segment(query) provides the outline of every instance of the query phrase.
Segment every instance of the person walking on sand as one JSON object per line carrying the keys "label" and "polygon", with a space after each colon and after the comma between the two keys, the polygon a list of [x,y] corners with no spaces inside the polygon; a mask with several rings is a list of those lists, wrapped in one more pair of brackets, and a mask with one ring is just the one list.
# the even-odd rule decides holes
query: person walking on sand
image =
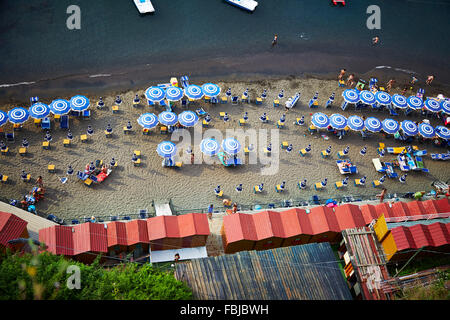
{"label": "person walking on sand", "polygon": [[390,79],[388,82],[386,88],[388,93],[389,92],[390,92],[391,88],[392,90],[392,86],[395,82],[395,81],[394,79]]}
{"label": "person walking on sand", "polygon": [[374,45],[378,44],[379,40],[379,37],[378,36],[374,36],[376,37],[372,38],[372,45]]}
{"label": "person walking on sand", "polygon": [[355,83],[354,78],[354,74],[350,74],[348,78],[347,79],[346,85],[350,87],[352,87]]}
{"label": "person walking on sand", "polygon": [[212,217],[213,209],[213,204],[210,204],[209,208],[208,209],[208,217],[211,221]]}
{"label": "person walking on sand", "polygon": [[36,183],[41,189],[43,186],[43,181],[42,176],[39,176],[36,182]]}
{"label": "person walking on sand", "polygon": [[426,83],[427,85],[431,85],[432,81],[434,80],[434,76],[433,75],[429,75],[427,78]]}
{"label": "person walking on sand", "polygon": [[233,206],[232,211],[234,215],[236,213],[238,208],[236,203],[234,203]]}
{"label": "person walking on sand", "polygon": [[385,188],[383,188],[382,192],[379,194],[375,196],[379,198],[380,198],[380,203],[382,203],[384,199],[387,189]]}
{"label": "person walking on sand", "polygon": [[277,34],[275,34],[272,42],[272,47],[273,47],[277,44],[278,38]]}
{"label": "person walking on sand", "polygon": [[341,69],[340,74],[338,76],[338,80],[342,80],[346,72],[346,69]]}

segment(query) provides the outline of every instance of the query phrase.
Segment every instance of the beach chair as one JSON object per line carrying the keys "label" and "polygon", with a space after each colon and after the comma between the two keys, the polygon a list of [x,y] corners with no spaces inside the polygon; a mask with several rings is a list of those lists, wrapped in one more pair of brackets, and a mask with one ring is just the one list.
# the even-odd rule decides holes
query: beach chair
{"label": "beach chair", "polygon": [[372,182],[372,186],[375,188],[382,185],[382,184],[379,180],[375,180]]}
{"label": "beach chair", "polygon": [[182,99],[181,102],[181,107],[183,108],[187,108],[188,102],[188,100],[184,99]]}
{"label": "beach chair", "polygon": [[51,129],[50,118],[46,117],[44,119],[43,117],[41,124],[41,128],[45,130],[49,130]]}
{"label": "beach chair", "polygon": [[8,181],[8,179],[9,177],[5,175],[1,175],[1,182],[3,183],[7,183]]}
{"label": "beach chair", "polygon": [[206,103],[210,103],[211,102],[211,98],[207,96],[204,96],[204,102]]}
{"label": "beach chair", "polygon": [[258,97],[257,96],[255,103],[257,105],[262,105],[262,98]]}
{"label": "beach chair", "polygon": [[220,190],[220,192],[215,192],[216,197],[222,197],[223,195],[223,190]]}
{"label": "beach chair", "polygon": [[284,188],[281,188],[281,184],[277,185],[275,187],[276,192],[279,193],[284,191]]}
{"label": "beach chair", "polygon": [[220,101],[222,104],[226,104],[228,102],[228,98],[226,96],[222,96],[221,98],[220,96]]}
{"label": "beach chair", "polygon": [[133,161],[133,165],[136,166],[140,166],[141,163],[141,159],[139,157],[137,160]]}
{"label": "beach chair", "polygon": [[34,123],[37,127],[38,126],[41,124],[41,120],[43,119],[34,119]]}
{"label": "beach chair", "polygon": [[116,216],[110,216],[110,221],[117,221],[118,219],[118,217]]}
{"label": "beach chair", "polygon": [[139,215],[140,219],[146,219],[148,214],[148,213],[147,209],[140,209],[139,211]]}
{"label": "beach chair", "polygon": [[107,132],[109,131],[105,130],[104,131],[106,138],[110,138],[112,136],[112,132]]}
{"label": "beach chair", "polygon": [[69,117],[66,115],[62,115],[60,118],[60,129],[69,129]]}
{"label": "beach chair", "polygon": [[329,155],[326,150],[322,150],[321,152],[322,158],[327,158]]}
{"label": "beach chair", "polygon": [[113,107],[112,105],[112,112],[113,114],[118,113],[119,113],[119,106],[118,105],[114,105]]}
{"label": "beach chair", "polygon": [[335,183],[335,187],[336,189],[340,189],[346,186],[346,185],[343,184],[342,181],[338,181],[336,182]]}
{"label": "beach chair", "polygon": [[244,126],[246,123],[245,119],[241,118],[240,120],[239,118],[239,124],[240,126]]}
{"label": "beach chair", "polygon": [[223,119],[226,113],[224,112],[220,112],[219,115],[220,119]]}
{"label": "beach chair", "polygon": [[90,119],[91,113],[91,111],[89,110],[84,110],[82,113],[83,120],[84,119]]}
{"label": "beach chair", "polygon": [[262,191],[259,186],[259,185],[255,186],[254,187],[254,193],[261,193]]}
{"label": "beach chair", "polygon": [[278,99],[275,99],[273,102],[273,106],[275,107],[279,107],[280,105],[280,103]]}
{"label": "beach chair", "polygon": [[341,108],[344,112],[348,106],[348,103],[344,101],[341,105]]}
{"label": "beach chair", "polygon": [[50,148],[50,142],[48,141],[44,141],[42,144],[42,148],[46,150],[49,150]]}
{"label": "beach chair", "polygon": [[250,99],[248,95],[247,96],[243,95],[241,97],[241,102],[244,102],[249,103],[250,101]]}
{"label": "beach chair", "polygon": [[339,80],[338,82],[338,86],[341,87],[345,87],[345,81],[343,80]]}
{"label": "beach chair", "polygon": [[317,191],[323,189],[324,187],[321,182],[317,182],[319,183],[315,183],[314,186],[315,190]]}
{"label": "beach chair", "polygon": [[27,148],[25,147],[20,147],[19,150],[19,155],[24,156],[27,154]]}
{"label": "beach chair", "polygon": [[287,141],[282,141],[281,146],[282,149],[286,149],[289,145],[289,142]]}
{"label": "beach chair", "polygon": [[232,105],[237,105],[239,103],[238,98],[238,96],[233,96],[232,99]]}
{"label": "beach chair", "polygon": [[354,179],[354,185],[357,186],[365,186],[365,183],[361,183],[361,179]]}
{"label": "beach chair", "polygon": [[69,139],[63,139],[63,146],[66,147],[70,147],[71,144],[71,140]]}
{"label": "beach chair", "polygon": [[271,155],[271,150],[268,150],[267,146],[266,148],[264,148],[263,152],[268,155]]}
{"label": "beach chair", "polygon": [[5,135],[6,141],[14,142],[14,132],[9,132],[11,133],[6,133]]}
{"label": "beach chair", "polygon": [[161,134],[167,134],[168,132],[168,128],[165,126],[161,126],[160,131]]}
{"label": "beach chair", "polygon": [[79,220],[75,219],[74,218],[71,222],[71,224],[76,225],[74,224],[79,224],[80,223]]}
{"label": "beach chair", "polygon": [[304,148],[305,149],[301,149],[299,152],[299,153],[302,157],[306,156],[309,152]]}
{"label": "beach chair", "polygon": [[180,79],[181,84],[183,88],[187,88],[185,87],[189,86],[189,80],[188,76],[184,75],[186,76],[182,76]]}
{"label": "beach chair", "polygon": [[16,131],[20,131],[22,128],[22,124],[13,124],[13,130]]}
{"label": "beach chair", "polygon": [[5,147],[7,148],[1,150],[1,154],[4,155],[8,155],[9,153],[9,147]]}
{"label": "beach chair", "polygon": [[87,134],[84,134],[80,136],[80,139],[82,143],[87,142],[88,136],[87,138]]}
{"label": "beach chair", "polygon": [[31,179],[31,174],[27,174],[26,178],[21,180],[23,180],[23,182],[29,182]]}
{"label": "beach chair", "polygon": [[280,128],[284,128],[285,124],[285,123],[280,121],[279,119],[277,123],[277,128],[282,129]]}
{"label": "beach chair", "polygon": [[426,168],[425,168],[422,157],[418,156],[416,156],[416,160],[417,170],[421,170],[423,172],[427,173],[430,171]]}
{"label": "beach chair", "polygon": [[93,180],[91,178],[87,178],[84,180],[84,184],[89,187],[91,187],[93,183]]}
{"label": "beach chair", "polygon": [[316,108],[318,107],[318,103],[317,99],[311,99],[309,102],[309,108]]}
{"label": "beach chair", "polygon": [[346,155],[343,151],[344,150],[339,151],[337,154],[338,158],[343,158],[348,156],[348,152]]}
{"label": "beach chair", "polygon": [[55,172],[56,168],[54,164],[49,164],[48,167],[48,172],[53,173]]}

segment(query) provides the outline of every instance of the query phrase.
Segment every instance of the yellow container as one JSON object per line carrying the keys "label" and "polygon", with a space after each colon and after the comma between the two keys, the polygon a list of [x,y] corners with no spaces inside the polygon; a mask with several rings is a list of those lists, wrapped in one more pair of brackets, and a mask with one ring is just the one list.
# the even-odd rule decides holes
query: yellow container
{"label": "yellow container", "polygon": [[377,221],[374,226],[374,230],[377,237],[380,242],[382,242],[388,232],[389,232],[384,215],[383,213],[377,220]]}

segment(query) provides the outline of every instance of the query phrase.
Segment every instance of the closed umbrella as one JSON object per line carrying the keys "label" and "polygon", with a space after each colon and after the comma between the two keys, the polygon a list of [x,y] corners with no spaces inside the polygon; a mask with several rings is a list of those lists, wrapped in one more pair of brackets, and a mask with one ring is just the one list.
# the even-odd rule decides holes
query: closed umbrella
{"label": "closed umbrella", "polygon": [[365,126],[362,118],[356,115],[352,115],[347,119],[347,123],[350,129],[354,130],[355,131],[359,131],[363,130]]}
{"label": "closed umbrella", "polygon": [[145,96],[148,101],[150,101],[154,103],[158,103],[165,99],[165,93],[163,89],[159,87],[155,86],[153,86],[148,88],[147,89],[145,92]]}
{"label": "closed umbrella", "polygon": [[183,126],[187,127],[191,127],[195,125],[198,121],[199,120],[197,114],[191,111],[185,111],[178,115],[178,122]]}
{"label": "closed umbrella", "polygon": [[374,117],[370,117],[365,120],[365,126],[367,129],[368,130],[372,132],[377,132],[381,131],[382,127],[382,124],[380,120]]}
{"label": "closed umbrella", "polygon": [[34,104],[29,108],[29,113],[32,118],[37,119],[42,119],[48,116],[50,112],[49,106],[43,103],[39,102]]}
{"label": "closed umbrella", "polygon": [[143,128],[150,129],[154,128],[158,123],[159,123],[158,118],[155,114],[151,113],[144,113],[146,114],[142,114],[137,120],[137,121]]}
{"label": "closed umbrella", "polygon": [[90,104],[89,99],[84,96],[80,95],[79,95],[72,97],[70,100],[71,109],[74,111],[78,111],[80,112],[88,109]]}
{"label": "closed umbrella", "polygon": [[343,116],[339,114],[332,114],[330,117],[330,125],[335,129],[340,130],[344,129],[347,125],[347,119]]}
{"label": "closed umbrella", "polygon": [[222,149],[227,153],[232,155],[236,154],[240,151],[241,147],[240,142],[233,138],[226,138],[226,139],[222,141]]}
{"label": "closed umbrella", "polygon": [[414,136],[418,134],[418,128],[416,124],[410,120],[405,120],[401,122],[401,128],[406,135],[410,136]]}
{"label": "closed umbrella", "polygon": [[195,100],[201,99],[202,98],[204,94],[202,89],[200,86],[196,85],[189,85],[189,86],[185,88],[185,95],[189,98]]}
{"label": "closed umbrella", "polygon": [[214,139],[210,138],[206,138],[201,141],[200,148],[201,152],[209,156],[213,156],[217,154],[219,152],[220,148],[220,146],[218,142]]}
{"label": "closed umbrella", "polygon": [[205,96],[212,98],[212,97],[216,97],[220,94],[221,90],[221,89],[218,85],[211,83],[205,83],[207,84],[203,84],[201,88]]}
{"label": "closed umbrella", "polygon": [[177,150],[176,145],[172,142],[168,141],[164,141],[160,143],[159,143],[157,147],[157,153],[162,157],[172,157],[176,154]]}
{"label": "closed umbrella", "polygon": [[419,124],[418,129],[419,134],[421,135],[425,138],[432,138],[436,135],[434,129],[430,124],[422,122],[422,123]]}
{"label": "closed umbrella", "polygon": [[71,108],[69,101],[62,99],[56,99],[51,102],[49,106],[51,112],[56,115],[64,115],[70,112]]}
{"label": "closed umbrella", "polygon": [[382,121],[382,128],[385,132],[389,134],[393,134],[397,133],[400,127],[399,123],[396,121],[392,119],[386,119]]}
{"label": "closed umbrella", "polygon": [[15,124],[21,124],[28,120],[29,116],[29,114],[28,110],[22,107],[18,107],[11,109],[8,113],[8,115],[9,121]]}
{"label": "closed umbrella", "polygon": [[318,128],[326,128],[329,126],[330,122],[328,116],[327,116],[324,114],[319,112],[312,115],[311,121],[314,126]]}
{"label": "closed umbrella", "polygon": [[174,125],[176,124],[178,120],[178,116],[175,113],[167,111],[164,111],[158,115],[158,118],[159,122],[165,125],[169,126]]}

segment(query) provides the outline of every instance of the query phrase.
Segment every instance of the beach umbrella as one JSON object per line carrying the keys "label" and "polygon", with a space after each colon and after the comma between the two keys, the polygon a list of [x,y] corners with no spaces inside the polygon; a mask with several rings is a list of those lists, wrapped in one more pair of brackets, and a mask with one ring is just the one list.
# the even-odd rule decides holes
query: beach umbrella
{"label": "beach umbrella", "polygon": [[205,96],[210,97],[216,97],[220,94],[221,90],[221,89],[218,85],[211,83],[205,83],[207,84],[203,84],[201,88]]}
{"label": "beach umbrella", "polygon": [[155,86],[153,86],[146,89],[145,94],[146,99],[152,102],[158,102],[158,103],[164,99],[165,97],[165,93],[163,89],[159,87]]}
{"label": "beach umbrella", "polygon": [[240,143],[235,139],[233,138],[226,138],[226,139],[222,141],[222,149],[227,153],[232,155],[236,154],[240,151],[241,147]]}
{"label": "beach umbrella", "polygon": [[362,118],[356,115],[351,115],[347,120],[349,128],[355,131],[360,131],[364,129],[364,122]]}
{"label": "beach umbrella", "polygon": [[5,114],[5,112],[0,110],[0,126],[4,125],[8,120],[8,116],[6,112]]}
{"label": "beach umbrella", "polygon": [[182,113],[178,115],[178,122],[183,126],[187,127],[191,127],[195,125],[198,121],[199,119],[195,112],[189,111],[183,111]]}
{"label": "beach umbrella", "polygon": [[177,150],[176,146],[173,142],[169,141],[164,141],[160,143],[159,143],[157,147],[157,153],[162,157],[173,157],[177,152]]}
{"label": "beach umbrella", "polygon": [[330,122],[329,118],[324,114],[319,112],[314,114],[313,115],[311,119],[312,124],[316,127],[319,128],[327,128]]}
{"label": "beach umbrella", "polygon": [[90,104],[89,99],[84,96],[80,95],[79,95],[72,97],[70,100],[71,109],[74,111],[84,111],[84,110],[88,109]]}
{"label": "beach umbrella", "polygon": [[201,87],[197,85],[190,85],[185,88],[185,95],[189,98],[195,100],[200,99],[202,98],[204,94]]}
{"label": "beach umbrella", "polygon": [[18,107],[11,109],[8,113],[8,115],[9,121],[15,124],[21,124],[25,122],[29,118],[29,114],[28,110],[22,107]]}
{"label": "beach umbrella", "polygon": [[424,104],[425,109],[426,109],[431,112],[435,113],[441,111],[441,106],[437,100],[433,99],[427,99]]}
{"label": "beach umbrella", "polygon": [[56,115],[64,115],[70,112],[71,108],[69,101],[62,99],[56,99],[51,102],[49,106],[51,112]]}
{"label": "beach umbrella", "polygon": [[392,100],[391,96],[387,93],[383,91],[377,91],[375,94],[376,101],[381,105],[389,105],[392,101]]}
{"label": "beach umbrella", "polygon": [[390,134],[394,134],[399,131],[400,126],[398,122],[392,119],[386,119],[382,121],[382,128],[386,133]]}
{"label": "beach umbrella", "polygon": [[419,134],[423,136],[425,138],[432,138],[436,135],[435,132],[434,128],[429,124],[427,123],[423,123],[423,122],[419,124],[418,128]]}
{"label": "beach umbrella", "polygon": [[404,133],[409,136],[414,136],[418,134],[418,128],[416,124],[413,121],[409,120],[405,120],[401,122],[400,126]]}
{"label": "beach umbrella", "polygon": [[441,101],[441,108],[443,112],[450,115],[450,100],[445,100]]}
{"label": "beach umbrella", "polygon": [[332,114],[330,117],[330,125],[335,129],[339,130],[344,129],[347,125],[347,119],[343,116],[339,114]]}
{"label": "beach umbrella", "polygon": [[137,121],[143,128],[150,129],[154,128],[158,123],[159,123],[158,118],[155,114],[151,113],[144,113],[146,114],[142,114],[137,120]]}
{"label": "beach umbrella", "polygon": [[418,110],[422,109],[423,105],[423,100],[415,96],[410,96],[407,100],[408,107],[414,110]]}
{"label": "beach umbrella", "polygon": [[358,102],[360,98],[360,96],[357,90],[351,89],[347,89],[342,93],[343,99],[344,97],[345,102],[354,104]]}
{"label": "beach umbrella", "polygon": [[376,102],[375,95],[371,92],[367,90],[364,90],[360,92],[359,98],[361,102],[365,104],[370,105],[374,104]]}
{"label": "beach umbrella", "polygon": [[169,126],[177,124],[178,118],[177,114],[168,111],[164,111],[158,115],[159,122],[165,125]]}
{"label": "beach umbrella", "polygon": [[373,132],[377,132],[381,131],[382,127],[382,124],[380,120],[374,117],[370,117],[366,119],[364,123],[366,128],[370,131]]}
{"label": "beach umbrella", "polygon": [[219,152],[220,148],[220,146],[218,142],[214,139],[210,138],[205,138],[207,139],[203,139],[200,144],[200,148],[201,152],[209,156],[213,156],[217,154]]}
{"label": "beach umbrella", "polygon": [[450,138],[450,129],[444,126],[438,126],[435,128],[435,132],[437,136],[443,139],[449,140]]}
{"label": "beach umbrella", "polygon": [[37,119],[42,119],[49,115],[50,111],[49,107],[46,104],[40,102],[33,104],[29,109],[29,113],[32,118]]}
{"label": "beach umbrella", "polygon": [[172,86],[172,87],[167,88],[165,94],[167,100],[170,101],[178,101],[183,98],[184,93],[182,89],[181,88]]}
{"label": "beach umbrella", "polygon": [[406,109],[408,106],[407,99],[402,95],[398,94],[394,94],[392,97],[392,104],[396,107],[402,109]]}

